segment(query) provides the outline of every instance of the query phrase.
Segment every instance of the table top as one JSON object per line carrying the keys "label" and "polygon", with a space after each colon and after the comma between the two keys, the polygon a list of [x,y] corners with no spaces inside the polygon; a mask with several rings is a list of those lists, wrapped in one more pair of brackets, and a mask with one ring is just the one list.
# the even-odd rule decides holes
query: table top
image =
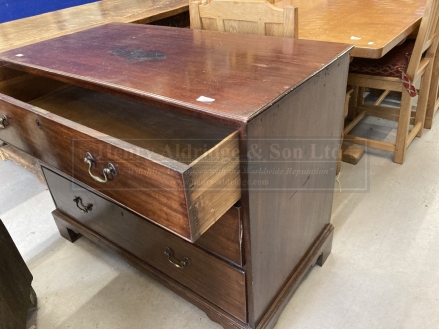
{"label": "table top", "polygon": [[299,38],[306,39],[354,44],[355,47],[350,54],[355,57],[372,58],[380,58],[419,27],[425,8],[427,0],[307,0],[282,0],[275,5],[281,7],[288,5],[298,6],[299,12]]}
{"label": "table top", "polygon": [[73,7],[35,16],[0,24],[0,52],[71,33],[112,22],[128,22],[145,23],[175,15],[188,10],[188,0],[101,0],[101,1]]}
{"label": "table top", "polygon": [[288,38],[272,38],[256,35],[249,35],[244,38],[238,34],[147,25],[113,23],[19,48],[0,54],[0,64],[90,88],[113,93],[151,104],[174,108],[198,116],[211,116],[224,120],[244,123],[336,60],[341,56],[348,53],[352,46],[344,44],[321,42]]}

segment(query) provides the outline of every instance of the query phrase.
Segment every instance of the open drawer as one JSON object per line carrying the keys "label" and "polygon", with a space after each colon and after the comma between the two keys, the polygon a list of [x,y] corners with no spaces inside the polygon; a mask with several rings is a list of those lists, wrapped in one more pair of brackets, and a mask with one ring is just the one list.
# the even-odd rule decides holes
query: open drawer
{"label": "open drawer", "polygon": [[0,86],[0,115],[1,121],[0,138],[60,170],[170,231],[193,242],[240,199],[240,188],[238,134],[233,129],[120,98],[103,92],[99,92],[28,74],[20,75]]}

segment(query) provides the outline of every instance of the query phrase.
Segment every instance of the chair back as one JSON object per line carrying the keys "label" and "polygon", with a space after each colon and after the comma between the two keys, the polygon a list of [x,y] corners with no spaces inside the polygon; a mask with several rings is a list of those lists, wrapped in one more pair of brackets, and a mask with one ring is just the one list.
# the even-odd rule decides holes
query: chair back
{"label": "chair back", "polygon": [[411,58],[407,71],[407,75],[413,82],[417,77],[427,67],[430,62],[434,60],[434,55],[436,51],[439,35],[439,0],[428,0],[425,9],[424,15],[421,22]]}
{"label": "chair back", "polygon": [[194,1],[189,3],[191,28],[236,33],[255,34],[271,36],[298,38],[298,11],[297,7],[289,6],[282,9],[274,6],[267,1],[255,0],[211,0],[209,3],[205,2]]}

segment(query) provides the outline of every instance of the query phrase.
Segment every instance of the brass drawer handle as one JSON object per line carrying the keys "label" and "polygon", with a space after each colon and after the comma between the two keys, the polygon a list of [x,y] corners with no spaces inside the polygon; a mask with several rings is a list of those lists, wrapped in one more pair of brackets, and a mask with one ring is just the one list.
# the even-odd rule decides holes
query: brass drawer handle
{"label": "brass drawer handle", "polygon": [[79,197],[75,197],[73,201],[76,203],[77,208],[81,210],[82,212],[87,213],[92,210],[93,205],[91,204],[90,203],[85,206],[84,205],[81,198]]}
{"label": "brass drawer handle", "polygon": [[7,125],[9,125],[8,119],[7,118],[5,114],[4,113],[0,119],[0,129],[5,129]]}
{"label": "brass drawer handle", "polygon": [[84,158],[84,162],[89,164],[87,165],[89,165],[88,171],[90,175],[94,180],[99,182],[102,183],[106,183],[108,180],[108,175],[110,174],[114,176],[117,175],[117,171],[115,167],[112,163],[108,163],[107,167],[103,171],[104,179],[101,178],[92,174],[91,170],[93,165],[95,165],[95,161],[92,155],[88,152],[86,154],[86,158]]}
{"label": "brass drawer handle", "polygon": [[171,259],[173,256],[173,251],[168,247],[166,247],[165,250],[164,254],[168,256],[168,261],[176,267],[182,269],[187,266],[190,265],[190,261],[188,257],[185,257],[182,261],[178,262],[178,261],[176,262]]}

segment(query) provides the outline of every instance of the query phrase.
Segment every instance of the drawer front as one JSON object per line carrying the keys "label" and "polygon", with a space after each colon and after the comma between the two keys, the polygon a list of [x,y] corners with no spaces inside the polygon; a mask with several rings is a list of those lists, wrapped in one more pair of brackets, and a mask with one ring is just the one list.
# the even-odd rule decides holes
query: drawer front
{"label": "drawer front", "polygon": [[[231,151],[238,149],[238,141],[237,132],[233,133],[189,165],[176,161],[132,145],[124,141],[101,134],[93,130],[0,93],[0,116],[5,115],[8,121],[4,129],[0,129],[0,139],[9,143],[82,182],[157,224],[189,241],[194,242],[228,210],[240,199],[239,155]],[[89,152],[95,160],[90,173],[104,179],[103,172],[111,162],[117,171],[116,175],[109,174],[107,183],[97,182],[89,173],[89,165],[83,161]]]}
{"label": "drawer front", "polygon": [[[207,253],[198,247],[164,230],[142,218],[53,172],[47,168],[42,167],[47,182],[57,208],[80,222],[99,234],[148,263],[244,322],[246,321],[246,309],[245,276],[244,272]],[[218,230],[208,234],[212,237],[219,233],[218,243],[206,243],[208,249],[219,252],[221,248],[220,244],[229,238],[221,236],[223,230]],[[183,265],[184,260],[188,258],[188,265]],[[230,213],[225,224],[230,220]],[[216,223],[221,224],[222,218]]]}
{"label": "drawer front", "polygon": [[243,266],[242,236],[243,232],[242,225],[242,208],[239,206],[235,206],[230,209],[210,228],[198,239],[195,243],[223,258],[240,266]]}

